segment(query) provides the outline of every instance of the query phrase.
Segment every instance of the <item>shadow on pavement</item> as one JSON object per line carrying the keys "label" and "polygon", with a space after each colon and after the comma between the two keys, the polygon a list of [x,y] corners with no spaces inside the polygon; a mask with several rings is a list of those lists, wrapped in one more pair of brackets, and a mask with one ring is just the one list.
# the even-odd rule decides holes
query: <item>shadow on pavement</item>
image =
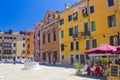
{"label": "shadow on pavement", "polygon": [[84,76],[80,76],[82,77],[94,79],[103,80],[107,80],[106,77],[102,77],[90,76],[82,75]]}

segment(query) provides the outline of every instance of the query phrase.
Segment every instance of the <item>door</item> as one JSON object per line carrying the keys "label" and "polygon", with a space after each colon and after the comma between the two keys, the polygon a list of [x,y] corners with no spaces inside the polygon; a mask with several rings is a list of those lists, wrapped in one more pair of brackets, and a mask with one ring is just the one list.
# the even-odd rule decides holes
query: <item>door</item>
{"label": "door", "polygon": [[50,64],[51,62],[51,53],[48,53],[48,60]]}
{"label": "door", "polygon": [[73,65],[74,59],[72,54],[71,57],[71,65]]}

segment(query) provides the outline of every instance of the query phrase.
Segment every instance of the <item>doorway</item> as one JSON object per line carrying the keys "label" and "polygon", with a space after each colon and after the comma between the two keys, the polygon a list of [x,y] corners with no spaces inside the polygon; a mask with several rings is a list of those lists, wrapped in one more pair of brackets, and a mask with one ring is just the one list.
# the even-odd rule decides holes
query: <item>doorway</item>
{"label": "doorway", "polygon": [[71,65],[73,65],[74,59],[72,54],[71,57]]}
{"label": "doorway", "polygon": [[48,62],[51,63],[51,53],[48,53]]}

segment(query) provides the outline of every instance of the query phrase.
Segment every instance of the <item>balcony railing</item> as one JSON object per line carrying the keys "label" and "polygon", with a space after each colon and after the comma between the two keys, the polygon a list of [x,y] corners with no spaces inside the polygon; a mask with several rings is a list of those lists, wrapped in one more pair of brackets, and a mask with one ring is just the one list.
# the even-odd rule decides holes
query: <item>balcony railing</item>
{"label": "balcony railing", "polygon": [[82,31],[82,36],[90,36],[90,31],[84,31],[83,33]]}
{"label": "balcony railing", "polygon": [[73,38],[77,38],[78,36],[78,34],[73,34],[72,36]]}
{"label": "balcony railing", "polygon": [[4,46],[1,48],[12,48],[12,46]]}

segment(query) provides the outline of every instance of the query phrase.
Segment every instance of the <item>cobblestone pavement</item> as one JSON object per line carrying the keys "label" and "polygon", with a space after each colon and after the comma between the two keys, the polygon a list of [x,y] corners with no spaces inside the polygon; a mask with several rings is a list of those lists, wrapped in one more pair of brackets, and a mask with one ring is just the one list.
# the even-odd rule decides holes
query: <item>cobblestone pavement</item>
{"label": "cobblestone pavement", "polygon": [[[74,75],[75,71],[73,68],[56,67],[46,66],[41,65],[40,64],[39,69],[33,70],[23,70],[24,66],[23,64],[15,64],[17,65],[9,64],[0,64],[0,80],[96,80],[98,79],[83,78],[85,77],[76,76]],[[1,77],[2,76],[4,77]]]}

